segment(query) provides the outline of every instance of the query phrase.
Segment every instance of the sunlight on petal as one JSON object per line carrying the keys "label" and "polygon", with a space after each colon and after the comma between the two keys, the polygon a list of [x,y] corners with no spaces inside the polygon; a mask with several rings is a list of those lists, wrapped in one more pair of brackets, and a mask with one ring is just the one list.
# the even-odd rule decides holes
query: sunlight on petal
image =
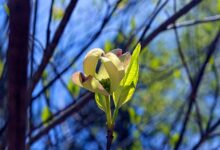
{"label": "sunlight on petal", "polygon": [[82,87],[82,81],[81,74],[83,73],[79,72],[77,72],[72,75],[72,79],[73,83],[77,85]]}
{"label": "sunlight on petal", "polygon": [[129,65],[131,58],[131,54],[128,52],[125,53],[121,56],[119,58],[122,63],[125,70],[125,73]]}
{"label": "sunlight on petal", "polygon": [[114,50],[110,51],[119,57],[122,56],[123,51],[121,50],[123,49],[112,49]]}
{"label": "sunlight on petal", "polygon": [[87,89],[92,92],[96,93],[97,92],[104,95],[108,96],[109,94],[99,82],[99,81],[94,78],[95,77],[90,76],[85,80],[86,81],[82,83],[83,87]]}
{"label": "sunlight on petal", "polygon": [[[110,78],[111,82],[111,88],[110,88],[111,90],[110,91],[112,92],[116,90],[119,85],[120,82],[124,76],[125,73],[123,68],[122,66],[118,66],[121,65],[122,65],[119,59],[117,58],[119,62],[118,63],[116,59],[116,62],[112,63],[114,62],[109,59],[110,58],[105,57],[101,57],[101,59],[108,74]],[[115,56],[117,57],[116,54]],[[114,64],[119,64],[117,65]]]}
{"label": "sunlight on petal", "polygon": [[95,48],[93,49],[87,53],[87,54],[84,59],[83,64],[84,69],[84,73],[88,76],[88,75],[95,76],[96,71],[96,67],[99,59],[102,54],[104,54],[104,51],[103,50],[98,48]]}

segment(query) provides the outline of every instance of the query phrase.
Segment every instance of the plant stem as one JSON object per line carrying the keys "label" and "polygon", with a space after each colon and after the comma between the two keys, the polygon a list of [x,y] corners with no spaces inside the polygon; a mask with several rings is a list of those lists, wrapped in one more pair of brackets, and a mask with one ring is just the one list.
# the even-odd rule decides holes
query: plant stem
{"label": "plant stem", "polygon": [[110,96],[106,96],[105,99],[106,97],[106,105],[107,109],[106,113],[107,127],[108,129],[112,128],[112,121],[111,108],[110,100]]}
{"label": "plant stem", "polygon": [[[110,96],[106,96],[105,99],[106,97],[106,108],[107,108],[106,112],[107,128],[107,137],[106,135],[107,141],[106,150],[110,150],[113,138],[113,132],[114,124],[114,120],[112,120],[111,107],[111,105]],[[113,117],[114,119],[114,116]]]}
{"label": "plant stem", "polygon": [[107,141],[106,150],[110,150],[113,138],[113,128],[111,128],[109,129],[108,127],[107,132],[107,137],[106,135]]}
{"label": "plant stem", "polygon": [[112,124],[114,125],[116,118],[118,114],[118,108],[116,107],[113,114]]}

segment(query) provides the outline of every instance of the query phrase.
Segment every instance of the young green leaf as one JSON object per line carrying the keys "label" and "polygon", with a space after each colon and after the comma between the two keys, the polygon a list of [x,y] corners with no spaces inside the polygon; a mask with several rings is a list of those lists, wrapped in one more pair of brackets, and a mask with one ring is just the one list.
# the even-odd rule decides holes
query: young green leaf
{"label": "young green leaf", "polygon": [[64,14],[64,10],[62,8],[54,6],[53,9],[53,16],[52,14],[53,20],[57,21],[61,20]]}
{"label": "young green leaf", "polygon": [[132,17],[131,21],[130,25],[131,23],[131,30],[134,30],[136,26],[135,18],[133,17]]}
{"label": "young green leaf", "polygon": [[97,104],[99,108],[105,112],[107,111],[106,100],[104,95],[97,93],[95,93],[95,99]]}
{"label": "young green leaf", "polygon": [[48,108],[47,106],[43,108],[41,115],[42,122],[43,122],[46,127],[48,123],[44,123],[49,119],[52,119],[52,113],[49,108],[49,106]]}
{"label": "young green leaf", "polygon": [[119,108],[124,104],[130,100],[133,95],[137,84],[139,72],[139,68],[138,59],[141,48],[141,46],[142,45],[138,44],[135,49],[132,55],[131,60],[131,61],[127,70],[124,77],[120,83],[120,85],[119,89],[114,92],[113,95],[113,96],[115,107]]}
{"label": "young green leaf", "polygon": [[70,94],[73,94],[74,97],[77,97],[78,96],[80,91],[80,87],[74,84],[73,83],[71,80],[68,82],[67,88],[68,86],[68,90],[72,93]]}
{"label": "young green leaf", "polygon": [[104,48],[105,52],[109,52],[113,47],[113,43],[112,45],[111,41],[107,40],[104,45]]}
{"label": "young green leaf", "polygon": [[8,16],[10,15],[10,11],[8,6],[5,2],[3,6],[5,11]]}

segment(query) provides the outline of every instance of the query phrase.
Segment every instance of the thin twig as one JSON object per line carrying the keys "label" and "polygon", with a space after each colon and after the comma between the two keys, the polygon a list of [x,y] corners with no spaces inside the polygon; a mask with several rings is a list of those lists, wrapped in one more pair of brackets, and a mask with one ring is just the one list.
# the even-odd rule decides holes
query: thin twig
{"label": "thin twig", "polygon": [[59,25],[54,35],[52,42],[46,47],[45,52],[42,59],[41,63],[38,69],[34,74],[32,80],[32,82],[30,86],[30,90],[33,91],[36,85],[41,77],[41,76],[49,61],[53,54],[58,43],[59,42],[62,35],[66,26],[76,5],[78,1],[79,0],[72,0],[67,7],[66,11],[65,12],[64,16]]}
{"label": "thin twig", "polygon": [[175,27],[178,28],[188,27],[201,24],[207,23],[220,21],[220,15],[215,15],[213,16],[209,16],[203,19],[197,20],[190,20],[178,23],[169,25],[166,30],[169,30],[175,28]]}
{"label": "thin twig", "polygon": [[199,128],[200,134],[201,137],[204,133],[204,130],[202,124],[202,116],[200,112],[199,106],[197,101],[195,101],[196,117],[197,118],[195,118]]}
{"label": "thin twig", "polygon": [[[216,82],[217,83],[216,87],[214,100],[213,104],[211,108],[210,117],[208,121],[207,126],[205,132],[200,138],[198,142],[196,143],[192,149],[193,150],[195,150],[199,148],[206,140],[210,135],[220,124],[220,119],[212,126],[211,127],[211,123],[213,119],[213,114],[217,104],[217,101],[219,89],[219,83],[220,82]],[[214,70],[215,73],[216,79],[218,81],[218,76],[217,72],[215,72],[216,71],[217,71],[215,67],[217,66],[213,65],[215,69]]]}
{"label": "thin twig", "polygon": [[47,30],[46,33],[47,31],[46,38],[46,47],[48,47],[50,40],[50,26],[52,18],[53,10],[54,0],[51,0],[51,2],[49,14],[48,22],[47,26]]}
{"label": "thin twig", "polygon": [[186,70],[187,76],[189,80],[191,87],[193,87],[193,80],[191,76],[190,71],[185,58],[181,45],[178,32],[176,28],[174,28],[174,30],[177,46],[179,48],[177,48],[179,56],[183,65],[185,70]]}
{"label": "thin twig", "polygon": [[195,79],[195,81],[193,85],[193,87],[189,96],[188,100],[188,108],[183,122],[181,131],[180,132],[180,136],[174,148],[174,150],[178,150],[182,142],[185,131],[187,127],[188,122],[190,117],[194,102],[195,102],[198,90],[204,74],[206,67],[208,63],[208,62],[216,49],[216,46],[218,42],[220,34],[220,32],[218,32],[214,39],[211,43],[208,48],[208,50],[205,61],[203,63]]}
{"label": "thin twig", "polygon": [[[37,19],[38,2],[38,0],[36,0],[34,6],[34,13],[33,28],[33,34],[32,32],[33,39],[35,38],[36,31]],[[31,56],[30,65],[31,63],[30,76],[32,77],[34,69],[34,47],[35,43],[34,45],[34,39],[33,41],[32,39],[31,46]],[[30,100],[29,109],[29,116],[30,114],[29,118],[30,132],[32,129],[32,117],[33,113],[32,106],[32,100]],[[30,92],[32,91],[27,91]],[[31,131],[30,134],[31,136]]]}
{"label": "thin twig", "polygon": [[220,81],[219,83],[218,71],[217,68],[215,64],[213,64],[213,70],[216,82],[216,86],[214,96],[214,101],[210,109],[210,116],[207,124],[206,131],[206,132],[208,131],[213,120],[214,114],[214,112],[216,108],[218,100],[219,94],[219,89],[220,91],[219,85]]}
{"label": "thin twig", "polygon": [[166,5],[167,4],[169,0],[168,0],[164,1],[164,2],[159,8],[159,5],[157,9],[157,5],[153,13],[152,12],[152,16],[151,16],[149,21],[145,28],[144,29],[138,41],[138,42],[143,40],[143,39],[147,32],[150,28],[153,22],[157,16],[162,10]]}
{"label": "thin twig", "polygon": [[204,0],[192,0],[181,9],[178,11],[165,21],[158,27],[153,31],[144,39],[141,42],[142,47],[144,47],[148,45],[155,37],[163,31],[166,30],[169,25],[173,23],[179,18],[189,12],[192,8],[196,6],[201,2]]}
{"label": "thin twig", "polygon": [[46,134],[53,128],[57,125],[63,122],[64,120],[65,122],[65,119],[71,115],[75,114],[76,113],[86,105],[90,100],[93,96],[93,94],[89,93],[80,98],[76,104],[72,106],[67,109],[66,109],[61,113],[54,119],[49,122],[48,121],[48,125],[42,129],[40,129],[40,130],[37,134],[32,136],[29,140],[28,144],[26,145],[30,145],[32,144],[38,140],[43,136]]}
{"label": "thin twig", "polygon": [[[186,70],[187,76],[191,86],[192,89],[194,85],[193,80],[191,76],[189,68],[184,55],[181,45],[179,37],[177,28],[176,27],[176,22],[174,22],[174,29],[173,27],[174,31],[175,37],[176,38],[178,54],[179,54],[180,58],[185,70]],[[201,115],[199,109],[199,107],[196,101],[196,113],[197,117],[196,120],[200,130],[201,136],[203,133],[203,129],[201,121]],[[174,0],[174,13],[176,13],[177,9],[177,7],[176,0]]]}
{"label": "thin twig", "polygon": [[99,36],[102,32],[102,31],[111,18],[117,7],[121,0],[118,0],[116,4],[113,9],[109,15],[106,15],[106,16],[103,20],[102,24],[100,28],[87,44],[86,44],[69,64],[59,73],[42,89],[31,99],[33,100],[37,98],[48,88],[54,84],[52,83],[56,83],[54,82],[61,77],[64,73],[68,71],[71,67],[85,51],[94,41],[96,41]]}

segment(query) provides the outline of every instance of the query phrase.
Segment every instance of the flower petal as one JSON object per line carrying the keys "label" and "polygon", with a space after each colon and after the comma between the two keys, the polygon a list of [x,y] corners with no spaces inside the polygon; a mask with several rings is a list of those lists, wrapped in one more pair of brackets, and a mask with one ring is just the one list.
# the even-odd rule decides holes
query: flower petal
{"label": "flower petal", "polygon": [[126,71],[129,65],[131,58],[131,54],[128,52],[127,52],[125,53],[121,56],[119,58],[122,63],[123,63],[123,67],[124,67],[126,73]]}
{"label": "flower petal", "polygon": [[98,72],[95,77],[100,81],[104,79],[108,79],[109,77],[109,76],[103,64],[101,64],[101,65]]}
{"label": "flower petal", "polygon": [[[119,54],[117,55],[124,56],[120,54],[122,54],[122,50],[120,49],[115,49],[105,55],[104,57],[106,57],[113,61],[113,64],[114,62],[115,66],[119,66],[120,69],[124,69],[121,66],[122,63],[121,63],[119,59],[116,55]],[[106,70],[103,64],[104,63],[102,63],[97,74],[97,76],[96,76],[99,81],[103,79],[105,79],[110,78],[107,71]]]}
{"label": "flower petal", "polygon": [[100,56],[104,54],[104,51],[102,49],[98,48],[93,48],[95,49],[90,50],[87,54],[84,59],[83,65],[84,69],[84,72],[88,77],[89,75],[94,76],[96,72],[96,68],[98,61],[100,57]]}
{"label": "flower petal", "polygon": [[124,76],[125,74],[124,68],[123,65],[119,59],[115,54],[111,53],[107,53],[104,57],[101,57],[101,59],[106,70],[108,74],[111,81],[111,86],[110,90],[111,92],[115,91],[118,87],[120,82]]}
{"label": "flower petal", "polygon": [[111,52],[108,52],[107,54],[102,57],[104,57],[109,59],[117,68],[118,69],[120,70],[124,68],[123,67],[122,63],[117,55]]}
{"label": "flower petal", "polygon": [[123,51],[121,50],[123,49],[112,49],[114,50],[110,51],[119,57],[122,56]]}
{"label": "flower petal", "polygon": [[77,73],[73,74],[72,79],[75,84],[80,86],[90,91],[95,93],[97,92],[104,95],[108,96],[109,94],[99,82],[98,80],[97,80],[93,77],[89,75],[90,76],[86,77],[80,72],[75,72]]}
{"label": "flower petal", "polygon": [[82,73],[81,72],[77,72],[72,75],[72,79],[73,83],[81,87],[82,87],[82,76],[81,78],[82,74],[81,76]]}

